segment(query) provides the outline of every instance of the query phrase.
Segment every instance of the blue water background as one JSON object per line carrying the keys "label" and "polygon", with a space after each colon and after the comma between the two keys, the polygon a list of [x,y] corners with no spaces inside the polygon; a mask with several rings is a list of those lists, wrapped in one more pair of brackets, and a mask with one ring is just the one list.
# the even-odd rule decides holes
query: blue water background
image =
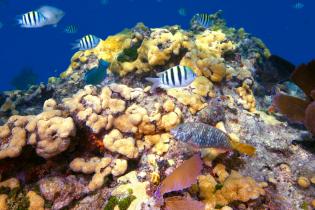
{"label": "blue water background", "polygon": [[[138,22],[143,22],[150,27],[179,24],[184,28],[188,28],[191,17],[196,13],[212,13],[220,9],[224,10],[224,16],[229,26],[244,27],[246,31],[262,39],[273,53],[281,56],[296,64],[307,62],[315,57],[315,0],[300,0],[305,6],[303,9],[297,10],[291,7],[297,0],[109,0],[107,5],[102,5],[99,0],[31,0],[24,1],[16,0],[0,0],[0,21],[4,24],[0,31],[0,90],[12,89],[10,81],[22,68],[29,67],[39,76],[39,81],[46,82],[48,77],[58,75],[68,67],[71,57],[75,51],[71,50],[71,43],[82,36],[88,33],[94,34],[104,39],[109,35],[117,33],[123,29],[132,27]],[[51,5],[64,10],[66,14],[57,27],[48,26],[40,29],[23,29],[14,24],[16,15],[21,14],[41,6],[42,5]],[[71,24],[78,26],[79,30],[77,34],[67,34],[63,32],[64,27]],[[185,8],[187,13],[185,17],[179,15],[178,9]]]}

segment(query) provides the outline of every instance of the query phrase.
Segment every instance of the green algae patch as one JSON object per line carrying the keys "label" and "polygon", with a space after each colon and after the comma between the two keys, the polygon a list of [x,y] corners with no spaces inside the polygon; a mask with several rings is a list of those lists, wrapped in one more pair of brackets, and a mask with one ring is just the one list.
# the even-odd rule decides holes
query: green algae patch
{"label": "green algae patch", "polygon": [[111,196],[108,200],[108,201],[104,209],[105,210],[114,210],[115,206],[119,205],[118,206],[120,210],[127,210],[132,202],[132,201],[136,199],[136,198],[133,194],[132,196],[132,191],[129,191],[129,193],[127,197],[119,198],[115,196]]}
{"label": "green algae patch", "polygon": [[135,61],[138,57],[138,53],[137,51],[139,47],[140,47],[142,42],[138,42],[136,43],[132,46],[132,47],[124,49],[118,56],[117,59],[119,62],[130,62]]}
{"label": "green algae patch", "polygon": [[27,210],[30,204],[28,197],[26,195],[26,191],[21,189],[22,188],[15,188],[9,191],[7,195],[8,195],[7,204],[9,209],[12,210]]}

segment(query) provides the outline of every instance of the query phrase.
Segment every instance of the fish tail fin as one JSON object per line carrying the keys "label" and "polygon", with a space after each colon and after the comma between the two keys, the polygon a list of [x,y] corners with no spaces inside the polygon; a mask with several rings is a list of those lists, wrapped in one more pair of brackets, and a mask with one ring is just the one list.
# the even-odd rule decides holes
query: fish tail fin
{"label": "fish tail fin", "polygon": [[72,50],[77,49],[81,48],[80,47],[80,46],[79,42],[74,42],[76,43],[71,43],[72,47]]}
{"label": "fish tail fin", "polygon": [[16,16],[15,20],[15,24],[18,25],[22,26],[23,25],[22,16],[23,15],[19,15],[17,16]]}
{"label": "fish tail fin", "polygon": [[249,156],[253,156],[255,154],[256,150],[256,148],[248,144],[238,142],[231,140],[230,143],[233,149],[234,149],[239,152],[243,154],[245,154]]}
{"label": "fish tail fin", "polygon": [[153,83],[151,89],[151,93],[154,93],[156,90],[160,85],[160,78],[157,78],[147,77],[144,79],[152,83]]}

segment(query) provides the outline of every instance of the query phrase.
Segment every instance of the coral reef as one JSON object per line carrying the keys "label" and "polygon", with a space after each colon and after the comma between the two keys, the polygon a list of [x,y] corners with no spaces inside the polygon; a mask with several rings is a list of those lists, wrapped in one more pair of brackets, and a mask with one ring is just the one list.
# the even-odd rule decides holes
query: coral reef
{"label": "coral reef", "polygon": [[[314,154],[300,144],[292,144],[293,140],[311,138],[303,127],[286,121],[278,114],[268,112],[267,108],[271,103],[276,90],[283,88],[277,81],[265,79],[270,75],[277,74],[276,80],[289,74],[284,69],[293,67],[279,58],[272,56],[262,41],[248,34],[242,29],[228,28],[219,11],[211,16],[213,23],[209,29],[198,27],[193,22],[191,30],[184,30],[177,26],[168,26],[160,28],[148,28],[142,24],[102,40],[96,48],[75,53],[67,70],[58,77],[50,78],[48,84],[41,84],[24,91],[8,91],[0,94],[0,179],[0,209],[122,209],[136,210],[143,209],[176,209],[177,207],[199,209],[290,209],[314,205]],[[282,95],[277,106],[282,113],[297,121],[301,121],[310,132],[314,134],[314,85],[311,80],[313,63],[298,68],[293,74],[292,79],[306,94],[301,98],[301,91],[296,93],[300,99],[294,104],[291,97]],[[143,79],[177,65],[189,66],[198,76],[188,87],[168,89],[150,93],[151,86]],[[109,63],[107,80],[96,86],[86,84],[85,77],[89,71],[98,68],[101,59]],[[289,108],[299,108],[301,112],[291,111],[282,102],[290,101],[293,105]]]}

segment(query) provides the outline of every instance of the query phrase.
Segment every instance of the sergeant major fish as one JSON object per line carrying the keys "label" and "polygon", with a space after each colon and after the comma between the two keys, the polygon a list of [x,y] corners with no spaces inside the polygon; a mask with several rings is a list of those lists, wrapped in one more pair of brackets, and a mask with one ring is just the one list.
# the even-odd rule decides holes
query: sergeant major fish
{"label": "sergeant major fish", "polygon": [[65,13],[61,10],[55,7],[46,5],[45,6],[41,6],[37,11],[43,15],[47,20],[46,21],[46,25],[54,25],[52,26],[56,27],[60,20],[64,17]]}
{"label": "sergeant major fish", "polygon": [[93,35],[89,34],[90,35],[87,35],[78,40],[75,41],[77,42],[73,44],[73,48],[71,49],[75,49],[84,50],[92,49],[94,48],[100,43],[101,39]]}
{"label": "sergeant major fish", "polygon": [[43,16],[43,14],[37,11],[31,11],[24,14],[17,18],[18,23],[21,27],[26,28],[37,28],[42,27],[46,25],[47,21],[46,17]]}
{"label": "sergeant major fish", "polygon": [[78,32],[78,28],[74,25],[69,25],[64,28],[64,32],[68,34],[74,34]]}
{"label": "sergeant major fish", "polygon": [[185,87],[192,83],[196,77],[196,75],[191,68],[185,66],[181,66],[180,65],[173,67],[166,70],[157,74],[158,78],[152,78],[150,77],[144,78],[148,81],[153,83],[151,90],[153,92],[159,87],[164,89],[180,87]]}
{"label": "sergeant major fish", "polygon": [[219,149],[225,151],[235,150],[239,152],[250,156],[254,155],[255,151],[254,147],[250,145],[238,142],[232,141],[227,134],[220,130],[205,123],[187,122],[188,123],[183,123],[172,129],[171,129],[170,133],[174,136],[174,138],[180,141],[191,144],[191,145],[203,148],[208,148],[210,147]]}
{"label": "sergeant major fish", "polygon": [[57,8],[50,6],[42,6],[37,10],[28,12],[18,17],[17,20],[19,25],[24,28],[37,28],[45,26],[50,25],[56,26],[57,24],[62,18],[65,14],[63,11]]}
{"label": "sergeant major fish", "polygon": [[205,28],[207,28],[211,26],[212,24],[212,20],[210,15],[208,14],[203,14],[197,13],[199,14],[194,15],[193,20],[194,20],[199,24]]}

